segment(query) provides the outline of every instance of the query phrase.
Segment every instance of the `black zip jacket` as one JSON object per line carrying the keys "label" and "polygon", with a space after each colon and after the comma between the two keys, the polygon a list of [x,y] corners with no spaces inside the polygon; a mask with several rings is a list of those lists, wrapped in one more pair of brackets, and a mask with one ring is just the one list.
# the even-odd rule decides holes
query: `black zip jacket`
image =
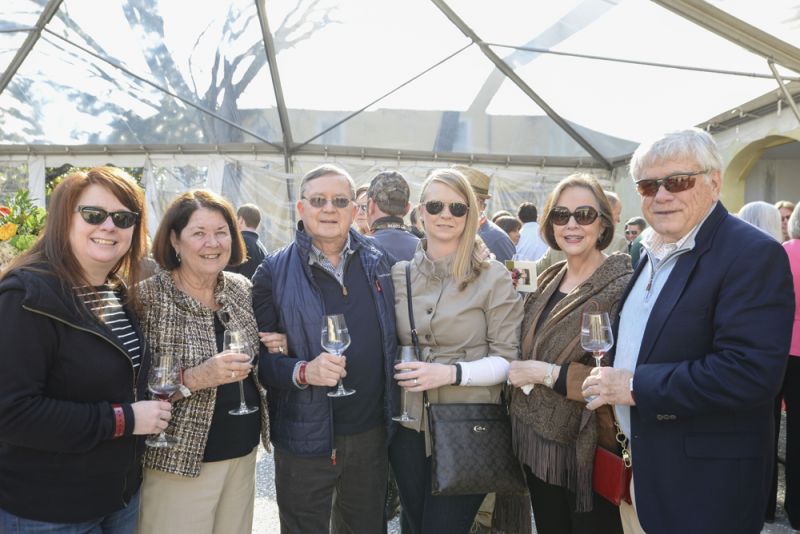
{"label": "black zip jacket", "polygon": [[[125,507],[140,486],[143,438],[132,435],[134,423],[130,404],[145,397],[149,354],[133,314],[126,309],[142,344],[142,358],[137,380],[129,357],[110,329],[100,322],[56,276],[20,269],[0,282],[0,508],[15,515],[34,520],[63,523],[80,522],[103,517]],[[126,416],[125,435],[114,440],[115,420],[112,406],[121,403]]]}

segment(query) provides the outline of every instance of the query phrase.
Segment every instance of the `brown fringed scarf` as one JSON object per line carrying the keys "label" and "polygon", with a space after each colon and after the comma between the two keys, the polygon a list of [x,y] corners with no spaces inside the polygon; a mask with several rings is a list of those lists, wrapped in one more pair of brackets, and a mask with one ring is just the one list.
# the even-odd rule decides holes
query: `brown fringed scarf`
{"label": "brown fringed scarf", "polygon": [[[542,385],[537,385],[527,397],[520,389],[513,389],[511,406],[512,430],[515,451],[522,462],[530,467],[535,476],[549,483],[565,487],[576,494],[576,511],[581,512],[592,510],[592,472],[594,453],[597,442],[597,426],[594,413],[585,409],[585,403],[571,400]],[[544,271],[539,280],[539,289],[526,299],[521,338],[521,360],[537,360],[562,365],[572,361],[592,365],[593,359],[581,347],[579,342],[582,313],[586,311],[608,311],[610,316],[616,312],[623,291],[632,273],[629,255],[618,253],[611,256],[583,283],[558,302],[537,333],[536,325],[542,312],[566,273],[566,264],[560,263]]]}

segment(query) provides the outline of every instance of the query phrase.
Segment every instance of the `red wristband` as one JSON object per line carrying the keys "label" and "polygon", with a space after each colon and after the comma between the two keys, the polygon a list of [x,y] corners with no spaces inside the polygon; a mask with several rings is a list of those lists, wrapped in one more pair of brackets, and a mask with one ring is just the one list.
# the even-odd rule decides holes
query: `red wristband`
{"label": "red wristband", "polygon": [[301,362],[298,368],[298,383],[301,385],[307,385],[306,372],[307,362]]}
{"label": "red wristband", "polygon": [[117,438],[124,435],[125,425],[125,419],[124,412],[120,404],[112,404],[112,408],[114,412],[115,420],[115,429],[114,433],[113,438]]}

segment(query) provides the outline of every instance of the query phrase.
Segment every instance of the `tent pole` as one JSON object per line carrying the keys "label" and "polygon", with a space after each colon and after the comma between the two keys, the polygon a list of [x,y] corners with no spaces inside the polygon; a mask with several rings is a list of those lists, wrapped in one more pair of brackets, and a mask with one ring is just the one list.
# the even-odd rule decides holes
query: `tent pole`
{"label": "tent pole", "polygon": [[780,89],[799,123],[800,123],[800,113],[792,95],[788,91],[786,87],[783,79],[775,66],[773,61],[770,58],[768,61],[768,65],[772,72],[774,77],[778,83]]}

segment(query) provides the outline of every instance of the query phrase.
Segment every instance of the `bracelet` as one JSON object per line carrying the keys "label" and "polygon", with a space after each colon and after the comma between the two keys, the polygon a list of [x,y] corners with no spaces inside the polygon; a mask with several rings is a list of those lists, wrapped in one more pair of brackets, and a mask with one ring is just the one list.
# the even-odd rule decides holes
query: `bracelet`
{"label": "bracelet", "polygon": [[112,408],[114,413],[115,421],[115,428],[113,438],[118,438],[124,435],[125,427],[125,418],[123,410],[121,404],[112,404]]}
{"label": "bracelet", "polygon": [[298,383],[301,385],[306,385],[308,384],[306,376],[306,368],[308,363],[304,361],[299,364],[298,369]]}
{"label": "bracelet", "polygon": [[456,376],[455,381],[453,385],[461,385],[462,377],[462,368],[460,364],[461,363],[455,363],[456,371]]}

